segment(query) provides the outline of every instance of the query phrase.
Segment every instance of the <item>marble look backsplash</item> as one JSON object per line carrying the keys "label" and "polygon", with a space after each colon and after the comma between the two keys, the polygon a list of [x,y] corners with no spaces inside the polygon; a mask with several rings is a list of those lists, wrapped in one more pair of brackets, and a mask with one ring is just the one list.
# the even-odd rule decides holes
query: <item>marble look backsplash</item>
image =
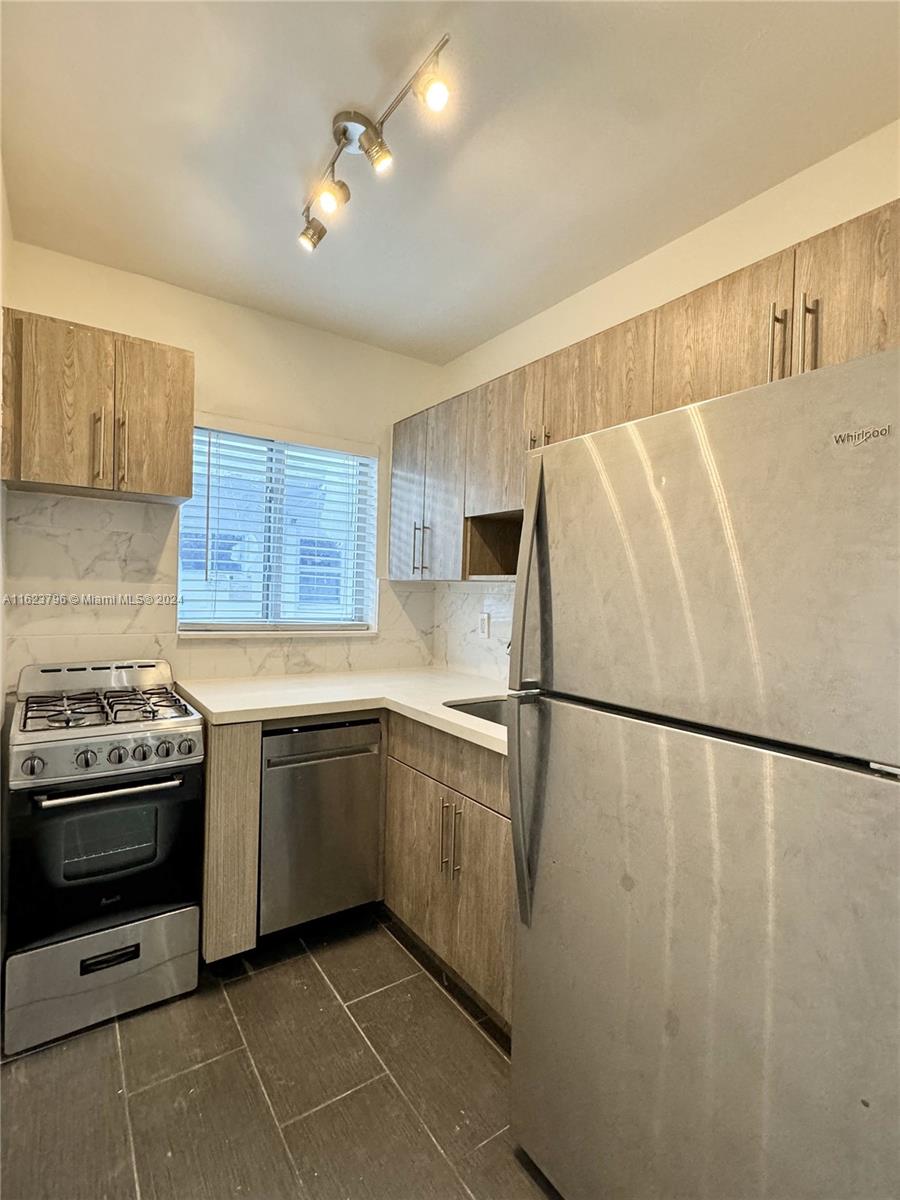
{"label": "marble look backsplash", "polygon": [[[430,666],[432,659],[434,594],[430,587],[394,585],[381,580],[379,594],[379,633],[372,637],[204,639],[177,637],[175,606],[10,605],[5,608],[5,682],[14,688],[20,668],[29,663],[161,656],[171,662],[177,677],[190,678],[297,673],[327,670]],[[175,594],[178,586],[178,509],[169,505],[9,491],[6,496],[5,593]]]}
{"label": "marble look backsplash", "polygon": [[[434,584],[434,628],[433,647],[434,663],[461,672],[496,678],[504,690],[508,684],[509,660],[507,649],[511,634],[514,584],[510,582],[500,583],[463,582]],[[481,612],[490,613],[490,636],[485,639],[479,633]]]}
{"label": "marble look backsplash", "polygon": [[[166,605],[8,605],[4,610],[5,684],[14,688],[20,668],[28,663],[154,657],[167,658],[180,678],[269,675],[350,669],[438,666],[494,678],[505,688],[508,676],[508,654],[514,584],[454,583],[400,585],[379,581],[379,633],[372,637],[202,639],[176,636],[177,608]],[[172,505],[7,491],[4,589],[7,594],[176,594],[178,573],[178,513]],[[479,618],[483,610],[491,614],[490,638],[479,637]]]}

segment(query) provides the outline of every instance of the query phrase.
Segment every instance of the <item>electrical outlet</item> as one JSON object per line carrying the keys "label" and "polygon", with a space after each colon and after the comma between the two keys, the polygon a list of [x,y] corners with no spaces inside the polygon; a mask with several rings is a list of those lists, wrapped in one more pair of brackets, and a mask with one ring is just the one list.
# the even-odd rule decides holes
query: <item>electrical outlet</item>
{"label": "electrical outlet", "polygon": [[488,639],[490,635],[491,618],[489,612],[482,612],[480,615],[479,630],[479,636],[484,639]]}

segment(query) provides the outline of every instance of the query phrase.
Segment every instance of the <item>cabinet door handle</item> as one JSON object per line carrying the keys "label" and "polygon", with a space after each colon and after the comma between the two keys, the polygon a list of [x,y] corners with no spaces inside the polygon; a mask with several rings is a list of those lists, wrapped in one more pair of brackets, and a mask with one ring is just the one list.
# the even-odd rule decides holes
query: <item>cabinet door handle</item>
{"label": "cabinet door handle", "polygon": [[[787,315],[787,309],[781,309],[781,315],[778,315],[777,304],[773,301],[770,306],[768,336],[767,363],[767,382],[771,383],[774,379],[776,325],[780,324],[786,327]],[[783,352],[784,342],[782,342],[782,366],[783,364]]]}
{"label": "cabinet door handle", "polygon": [[431,531],[431,527],[424,523],[421,527],[422,534],[421,541],[420,563],[419,570],[423,575],[426,570],[430,571],[430,567],[424,562],[425,533]]}
{"label": "cabinet door handle", "polygon": [[451,875],[455,876],[459,874],[461,870],[461,861],[458,861],[459,829],[463,810],[454,806],[453,818],[451,858],[452,860],[452,870]]}
{"label": "cabinet door handle", "polygon": [[106,439],[105,428],[106,412],[104,408],[94,415],[94,429],[97,433],[97,437],[93,441],[94,465],[93,478],[99,481],[103,481],[105,474],[104,462],[105,458],[105,443]]}
{"label": "cabinet door handle", "polygon": [[545,426],[542,425],[542,445],[547,446],[545,445],[549,444],[551,434],[549,429]]}
{"label": "cabinet door handle", "polygon": [[537,438],[535,433],[533,429],[528,430],[528,449],[533,450],[536,446],[537,442]]}
{"label": "cabinet door handle", "polygon": [[440,816],[440,847],[439,856],[440,874],[444,873],[445,867],[449,865],[450,859],[445,854],[445,815],[450,806],[444,796],[440,796],[439,801],[441,807]]}
{"label": "cabinet door handle", "polygon": [[[815,317],[816,323],[814,331],[814,341],[817,340],[819,311],[820,302],[817,298],[810,303],[807,292],[801,294],[799,317],[799,349],[798,374],[803,374],[807,370],[806,361],[806,321],[807,315]],[[815,352],[812,356],[812,365],[810,369],[815,369],[817,358]]]}
{"label": "cabinet door handle", "polygon": [[416,561],[416,543],[417,537],[420,527],[417,522],[414,522],[412,541],[412,566],[411,571],[413,574],[420,569],[418,568]]}
{"label": "cabinet door handle", "polygon": [[120,445],[119,462],[120,466],[119,475],[119,479],[120,485],[126,485],[128,476],[128,415],[126,411],[120,418]]}

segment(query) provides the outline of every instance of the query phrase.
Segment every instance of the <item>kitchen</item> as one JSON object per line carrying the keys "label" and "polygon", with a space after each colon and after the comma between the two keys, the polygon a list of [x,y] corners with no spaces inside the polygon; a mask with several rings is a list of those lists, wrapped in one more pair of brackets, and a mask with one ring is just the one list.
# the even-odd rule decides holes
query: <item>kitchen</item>
{"label": "kitchen", "polygon": [[[7,1197],[359,1197],[500,1200],[672,1197],[868,1200],[900,1194],[897,740],[900,354],[900,7],[888,4],[746,4],[91,4],[3,4],[3,175],[3,939],[2,1192]],[[605,113],[586,138],[571,137],[571,113]]]}

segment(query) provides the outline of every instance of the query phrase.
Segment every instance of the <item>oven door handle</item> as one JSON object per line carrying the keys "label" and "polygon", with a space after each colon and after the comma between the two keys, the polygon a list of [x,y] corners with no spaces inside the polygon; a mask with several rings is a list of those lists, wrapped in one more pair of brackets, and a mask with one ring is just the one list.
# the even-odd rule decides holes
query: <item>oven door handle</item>
{"label": "oven door handle", "polygon": [[144,793],[173,789],[181,787],[183,783],[183,776],[178,778],[157,783],[144,784],[70,796],[56,797],[52,799],[45,795],[35,797],[35,802],[40,809],[51,809],[120,797],[127,797]]}

